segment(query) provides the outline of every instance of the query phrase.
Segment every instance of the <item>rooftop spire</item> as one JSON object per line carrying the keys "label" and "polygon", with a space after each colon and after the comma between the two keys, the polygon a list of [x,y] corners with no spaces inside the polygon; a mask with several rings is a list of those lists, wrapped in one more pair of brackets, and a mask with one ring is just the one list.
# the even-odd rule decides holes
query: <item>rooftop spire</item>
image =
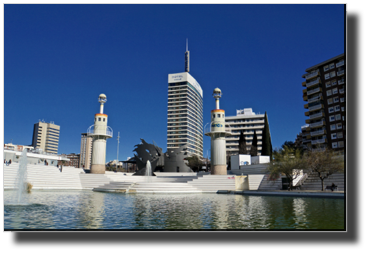
{"label": "rooftop spire", "polygon": [[189,66],[189,56],[188,43],[188,39],[186,39],[186,45],[185,60],[185,72],[189,72],[190,68],[189,70],[190,67]]}

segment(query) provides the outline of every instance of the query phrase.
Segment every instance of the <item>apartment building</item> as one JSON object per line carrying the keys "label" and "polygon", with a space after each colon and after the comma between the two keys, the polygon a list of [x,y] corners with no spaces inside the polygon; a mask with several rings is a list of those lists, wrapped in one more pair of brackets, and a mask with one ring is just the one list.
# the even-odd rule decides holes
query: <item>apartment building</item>
{"label": "apartment building", "polygon": [[306,149],[310,146],[311,142],[310,128],[308,124],[305,125],[301,127],[301,132],[298,134],[294,143],[295,145],[295,147],[300,148]]}
{"label": "apartment building", "polygon": [[55,125],[53,121],[52,120],[49,124],[43,121],[39,121],[38,123],[34,124],[33,136],[32,141],[32,146],[36,149],[40,149],[48,153],[57,154],[59,141],[60,127],[59,125]]}
{"label": "apartment building", "polygon": [[82,168],[84,167],[84,169],[90,169],[91,164],[92,146],[92,137],[88,136],[87,137],[87,133],[82,133],[81,136],[81,141],[80,156],[79,167]]}
{"label": "apartment building", "polygon": [[302,84],[305,88],[303,91],[303,100],[308,102],[303,107],[308,110],[304,113],[307,116],[306,123],[309,124],[311,141],[308,147],[316,148],[317,147],[328,147],[334,150],[343,152],[346,144],[346,77],[345,54],[342,54],[315,65],[305,70],[307,73],[302,76],[306,80]]}
{"label": "apartment building", "polygon": [[258,156],[261,155],[262,147],[262,140],[263,130],[265,126],[265,114],[256,114],[252,110],[252,108],[247,108],[240,110],[236,110],[236,116],[225,116],[225,124],[227,129],[230,128],[232,135],[226,137],[226,149],[227,155],[234,155],[238,154],[239,148],[239,140],[242,129],[245,137],[247,149],[248,153],[250,151],[254,133],[256,131],[258,143]]}

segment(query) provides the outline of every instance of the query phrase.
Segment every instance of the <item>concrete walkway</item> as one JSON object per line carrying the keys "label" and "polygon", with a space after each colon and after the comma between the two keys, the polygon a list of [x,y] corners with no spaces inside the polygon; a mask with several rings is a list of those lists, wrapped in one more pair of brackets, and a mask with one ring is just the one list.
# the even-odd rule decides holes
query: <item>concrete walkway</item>
{"label": "concrete walkway", "polygon": [[224,190],[220,190],[216,193],[221,194],[237,194],[241,195],[258,196],[279,196],[298,197],[302,197],[323,198],[333,198],[344,199],[345,195],[345,193],[336,191],[332,192],[326,192],[311,190],[303,190],[285,191],[287,190],[279,191],[281,190],[275,191],[234,191]]}

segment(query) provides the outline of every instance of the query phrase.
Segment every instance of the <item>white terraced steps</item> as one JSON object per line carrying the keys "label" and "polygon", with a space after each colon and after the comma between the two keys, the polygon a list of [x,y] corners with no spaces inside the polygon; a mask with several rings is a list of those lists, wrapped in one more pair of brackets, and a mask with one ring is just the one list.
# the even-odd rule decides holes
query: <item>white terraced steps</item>
{"label": "white terraced steps", "polygon": [[203,192],[212,192],[216,193],[219,190],[235,190],[235,176],[233,175],[205,175],[202,177],[197,178],[199,179],[193,179],[193,181],[189,181],[188,184],[194,187]]}
{"label": "white terraced steps", "polygon": [[[79,174],[71,170],[61,173],[59,169],[53,166],[37,165],[27,164],[27,181],[33,185],[32,189],[63,189],[70,190],[81,189]],[[18,170],[18,163],[14,163],[8,166],[4,165],[4,189],[13,189],[16,181]]]}
{"label": "white terraced steps", "polygon": [[[321,182],[321,181],[317,175],[312,174],[308,176],[301,188],[303,190],[316,190],[320,191],[322,187]],[[345,191],[344,178],[344,174],[342,173],[337,173],[330,176],[326,179],[324,181],[324,187],[327,186],[331,186],[332,184],[333,183],[338,186],[338,190],[336,191]],[[331,190],[327,190],[325,191],[329,191]]]}
{"label": "white terraced steps", "polygon": [[244,174],[242,175],[253,174],[265,174],[269,171],[268,170],[267,168],[268,164],[257,164],[255,165],[241,166],[241,169],[231,170],[227,171],[231,174],[239,175]]}
{"label": "white terraced steps", "polygon": [[269,174],[265,174],[262,181],[260,183],[258,190],[261,191],[282,190],[282,179],[280,178],[274,181],[269,180]]}

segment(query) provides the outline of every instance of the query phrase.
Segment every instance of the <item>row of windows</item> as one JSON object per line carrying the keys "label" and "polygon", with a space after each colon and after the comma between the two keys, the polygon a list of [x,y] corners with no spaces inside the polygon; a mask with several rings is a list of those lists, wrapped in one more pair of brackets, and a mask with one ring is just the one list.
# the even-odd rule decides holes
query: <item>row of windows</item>
{"label": "row of windows", "polygon": [[[101,117],[98,117],[98,121],[101,121]],[[105,118],[104,117],[102,121],[105,122]],[[96,123],[96,118],[94,120]]]}
{"label": "row of windows", "polygon": [[339,132],[337,133],[333,133],[331,134],[331,138],[332,140],[337,139],[343,138],[343,132]]}
{"label": "row of windows", "polygon": [[345,110],[345,108],[344,107],[340,107],[338,104],[337,106],[331,107],[328,108],[328,112],[331,113],[340,111],[344,112]]}
{"label": "row of windows", "polygon": [[249,122],[263,122],[264,124],[264,119],[260,118],[256,119],[246,119],[232,120],[226,119],[226,122],[232,123],[236,123]]}
{"label": "row of windows", "polygon": [[327,100],[329,106],[330,105],[334,103],[343,102],[345,101],[345,98],[344,97],[338,98],[340,97],[333,97],[335,98],[331,98]]}
{"label": "row of windows", "polygon": [[332,144],[332,148],[343,148],[344,146],[344,142],[342,141],[338,141],[340,142],[333,142]]}
{"label": "row of windows", "polygon": [[338,123],[336,124],[331,124],[330,126],[330,130],[336,130],[337,129],[338,130],[343,128],[342,123]]}

